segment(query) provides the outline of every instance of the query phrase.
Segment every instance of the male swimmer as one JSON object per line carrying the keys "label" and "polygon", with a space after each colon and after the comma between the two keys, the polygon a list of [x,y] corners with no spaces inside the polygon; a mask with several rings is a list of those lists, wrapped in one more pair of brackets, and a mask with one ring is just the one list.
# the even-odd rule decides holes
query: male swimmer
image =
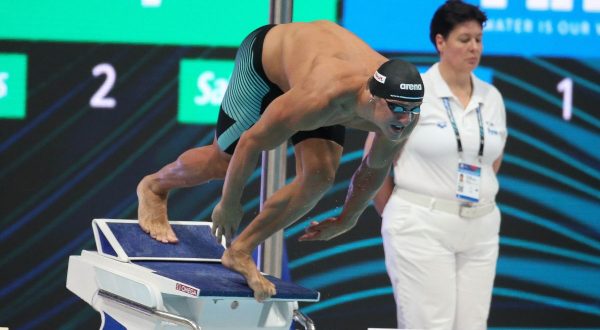
{"label": "male swimmer", "polygon": [[[252,251],[269,236],[295,222],[313,208],[332,185],[342,154],[346,128],[375,132],[375,137],[371,149],[353,176],[341,214],[309,226],[300,240],[328,240],[352,228],[386,177],[394,156],[416,124],[424,90],[420,75],[412,64],[399,60],[389,60],[372,49],[354,34],[333,22],[317,21],[310,23],[294,23],[262,26],[249,34],[238,49],[233,74],[221,105],[214,142],[210,145],[185,151],[176,161],[143,178],[137,188],[139,202],[138,215],[141,228],[160,242],[174,243],[178,240],[167,219],[167,195],[171,189],[195,186],[214,179],[224,179],[222,197],[212,213],[213,232],[219,240],[224,236],[228,246],[222,258],[223,265],[244,275],[259,302],[276,294],[275,286],[259,272],[251,256]],[[241,199],[245,184],[256,166],[261,152],[275,148],[289,139],[293,143],[296,160],[296,175],[292,182],[278,190],[266,201],[262,210],[237,237],[233,239],[243,215]]]}

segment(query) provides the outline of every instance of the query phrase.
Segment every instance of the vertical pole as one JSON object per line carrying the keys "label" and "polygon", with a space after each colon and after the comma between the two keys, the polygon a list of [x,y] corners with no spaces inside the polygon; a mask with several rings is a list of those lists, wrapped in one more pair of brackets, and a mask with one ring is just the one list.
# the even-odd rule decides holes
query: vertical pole
{"label": "vertical pole", "polygon": [[[287,143],[284,143],[271,151],[263,151],[262,156],[261,191],[260,202],[260,209],[262,210],[265,202],[271,195],[285,184],[286,176]],[[283,230],[280,230],[267,239],[259,248],[258,254],[259,258],[258,263],[260,270],[266,273],[280,278],[282,274],[283,240]],[[270,23],[275,24],[288,23],[292,21],[292,16],[293,0],[271,0],[270,11]]]}

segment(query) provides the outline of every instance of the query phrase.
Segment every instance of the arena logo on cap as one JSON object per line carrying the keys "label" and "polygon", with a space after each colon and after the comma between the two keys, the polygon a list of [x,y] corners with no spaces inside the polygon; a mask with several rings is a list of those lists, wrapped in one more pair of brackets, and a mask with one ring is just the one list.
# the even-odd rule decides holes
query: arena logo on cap
{"label": "arena logo on cap", "polygon": [[377,71],[376,71],[373,77],[374,77],[374,79],[383,84],[385,83],[386,77],[387,76],[382,75]]}
{"label": "arena logo on cap", "polygon": [[421,90],[423,89],[421,84],[415,84],[401,83],[400,85],[400,89],[403,90]]}

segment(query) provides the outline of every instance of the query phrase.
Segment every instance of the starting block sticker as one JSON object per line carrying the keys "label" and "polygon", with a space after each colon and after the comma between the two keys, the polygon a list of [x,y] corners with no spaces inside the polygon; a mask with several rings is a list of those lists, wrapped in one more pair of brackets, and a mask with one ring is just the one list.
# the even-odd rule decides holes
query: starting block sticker
{"label": "starting block sticker", "polygon": [[170,223],[179,240],[179,243],[163,243],[156,240],[142,230],[137,220],[107,219],[94,219],[92,225],[98,252],[102,255],[126,262],[137,260],[192,261],[219,262],[225,249],[224,240],[219,244],[211,232],[211,222],[184,221],[171,221]]}

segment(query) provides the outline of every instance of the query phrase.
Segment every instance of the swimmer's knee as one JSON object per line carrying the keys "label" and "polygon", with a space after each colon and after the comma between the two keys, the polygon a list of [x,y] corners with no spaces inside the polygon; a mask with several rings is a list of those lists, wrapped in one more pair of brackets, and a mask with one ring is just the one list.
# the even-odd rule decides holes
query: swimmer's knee
{"label": "swimmer's knee", "polygon": [[217,146],[215,146],[213,151],[214,155],[212,158],[214,162],[215,172],[215,177],[220,178],[225,178],[230,160],[232,156],[223,151]]}
{"label": "swimmer's knee", "polygon": [[189,150],[179,156],[175,162],[168,166],[173,174],[190,175],[199,176],[208,179],[221,179],[225,177],[229,162],[231,156],[220,150],[215,144]]}

